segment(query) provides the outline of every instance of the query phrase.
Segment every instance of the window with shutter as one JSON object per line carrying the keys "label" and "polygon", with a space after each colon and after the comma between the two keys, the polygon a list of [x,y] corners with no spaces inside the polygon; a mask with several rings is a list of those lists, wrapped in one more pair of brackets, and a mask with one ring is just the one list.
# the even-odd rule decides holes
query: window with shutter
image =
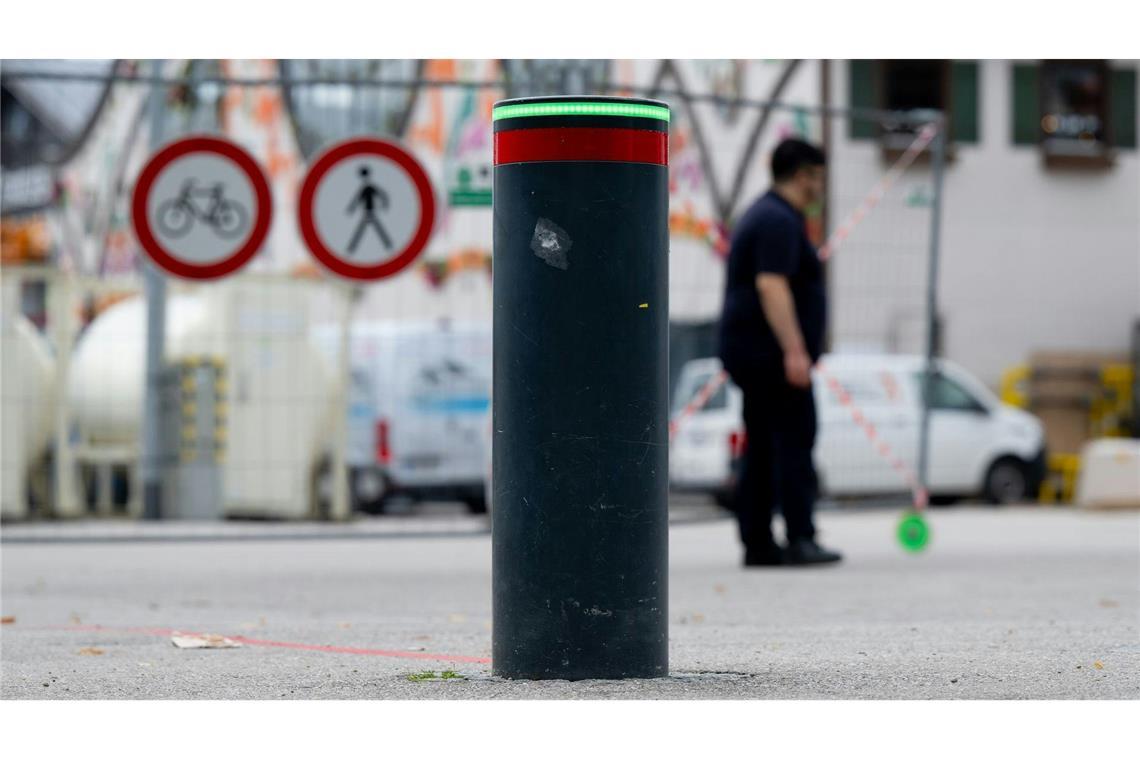
{"label": "window with shutter", "polygon": [[1013,142],[1018,145],[1036,145],[1039,140],[1040,103],[1039,68],[1037,64],[1014,64],[1012,68],[1013,84],[1012,90]]}
{"label": "window with shutter", "polygon": [[1050,166],[1105,167],[1112,165],[1114,152],[1118,148],[1130,149],[1136,147],[1136,69],[1110,69],[1105,60],[1056,60],[1012,65],[1012,133],[1014,145],[1039,145],[1045,164]]}
{"label": "window with shutter", "polygon": [[979,140],[979,129],[978,125],[979,111],[978,100],[979,96],[978,73],[978,63],[974,61],[954,61],[951,65],[951,80],[950,89],[951,99],[950,108],[951,136],[955,142],[967,144],[976,144]]}
{"label": "window with shutter", "polygon": [[[947,117],[949,142],[975,143],[979,140],[978,117],[978,65],[976,61],[916,60],[850,60],[848,64],[849,99],[851,107],[903,111],[930,109],[943,111]],[[879,139],[888,159],[906,148],[913,141],[916,129],[914,125],[884,124],[872,119],[853,117],[849,123],[849,136],[853,139]],[[951,148],[947,158],[954,156]]]}
{"label": "window with shutter", "polygon": [[[879,100],[876,90],[876,86],[878,62],[870,60],[849,60],[848,65],[848,88],[850,108],[874,109],[879,107]],[[848,121],[850,139],[876,139],[879,134],[879,126],[876,121],[855,116]]]}
{"label": "window with shutter", "polygon": [[1110,72],[1109,123],[1109,139],[1116,148],[1133,149],[1137,148],[1137,69],[1115,69]]}

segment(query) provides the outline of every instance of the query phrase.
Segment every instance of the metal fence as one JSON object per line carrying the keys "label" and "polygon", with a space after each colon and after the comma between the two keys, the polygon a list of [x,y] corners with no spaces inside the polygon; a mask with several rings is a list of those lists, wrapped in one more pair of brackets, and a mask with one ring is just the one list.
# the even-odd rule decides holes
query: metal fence
{"label": "metal fence", "polygon": [[[611,94],[656,97],[671,104],[671,362],[676,428],[673,481],[716,493],[730,477],[734,423],[731,388],[718,389],[699,410],[689,401],[705,385],[722,295],[724,261],[732,223],[766,184],[766,154],[780,137],[795,134],[828,146],[828,202],[808,214],[809,232],[824,252],[830,300],[829,357],[816,396],[835,407],[822,419],[825,486],[854,493],[924,493],[928,412],[921,386],[935,348],[937,254],[944,138],[941,115],[788,103],[682,86],[671,61],[637,81],[622,78],[612,62],[495,62],[488,66],[418,61],[144,62],[117,62],[100,74],[5,64],[2,81],[102,90],[92,122],[54,172],[55,197],[37,212],[5,216],[4,227],[39,223],[48,237],[41,257],[4,258],[4,312],[5,516],[144,515],[148,501],[161,505],[161,516],[347,517],[352,509],[383,510],[404,498],[459,500],[483,510],[490,383],[490,105],[501,97],[546,94]],[[253,152],[272,178],[276,212],[268,242],[246,271],[224,281],[198,285],[147,274],[129,225],[129,193],[146,154],[170,139],[202,132],[223,133]],[[324,273],[304,251],[293,216],[305,161],[331,142],[362,134],[399,139],[427,166],[444,211],[427,251],[416,266],[389,280],[354,286]],[[910,430],[885,445],[886,429],[871,423],[875,403],[913,411]],[[147,326],[164,320],[165,351],[148,370]],[[31,351],[43,367],[39,376],[11,359]],[[773,92],[796,73],[796,61],[776,69]],[[871,370],[845,369],[844,357],[867,356]],[[888,355],[917,356],[912,364],[875,362]],[[686,478],[685,458],[705,474]],[[26,435],[7,435],[18,417]],[[871,142],[848,139],[869,131],[878,137]],[[144,480],[160,490],[147,497]]]}

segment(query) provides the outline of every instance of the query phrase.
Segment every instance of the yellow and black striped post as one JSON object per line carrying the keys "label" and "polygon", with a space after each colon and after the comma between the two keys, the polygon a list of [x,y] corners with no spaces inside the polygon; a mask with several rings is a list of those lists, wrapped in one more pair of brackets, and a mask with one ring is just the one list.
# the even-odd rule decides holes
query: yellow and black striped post
{"label": "yellow and black striped post", "polygon": [[668,127],[669,108],[653,100],[555,97],[503,101],[494,106],[493,266],[494,348],[493,417],[493,672],[507,678],[562,679],[659,677],[667,674]]}

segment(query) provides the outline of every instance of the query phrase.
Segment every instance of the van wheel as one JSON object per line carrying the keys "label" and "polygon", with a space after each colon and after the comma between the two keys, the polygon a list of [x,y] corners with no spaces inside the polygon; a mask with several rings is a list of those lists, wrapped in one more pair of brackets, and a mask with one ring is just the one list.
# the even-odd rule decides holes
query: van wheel
{"label": "van wheel", "polygon": [[983,494],[988,501],[995,505],[1008,504],[1025,501],[1029,496],[1029,479],[1025,464],[1019,459],[1012,457],[1003,457],[994,462],[988,470],[983,487]]}
{"label": "van wheel", "polygon": [[482,494],[469,497],[464,500],[468,513],[478,515],[487,514],[487,502],[486,497]]}

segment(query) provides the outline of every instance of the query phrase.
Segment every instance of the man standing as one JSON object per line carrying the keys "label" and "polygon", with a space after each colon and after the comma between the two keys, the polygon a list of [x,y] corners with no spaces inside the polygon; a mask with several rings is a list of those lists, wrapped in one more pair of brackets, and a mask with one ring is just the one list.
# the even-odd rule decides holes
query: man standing
{"label": "man standing", "polygon": [[[727,265],[725,298],[720,330],[720,355],[725,368],[743,392],[747,444],[734,502],[745,551],[744,566],[827,563],[841,560],[840,554],[823,549],[816,542],[812,515],[818,485],[811,455],[817,429],[810,370],[821,354],[826,320],[826,296],[820,260],[805,231],[804,209],[823,199],[825,156],[820,149],[802,140],[786,139],[777,146],[771,157],[772,188],[752,204],[735,226]],[[788,542],[783,549],[774,540],[771,529],[773,505],[781,504]]]}

